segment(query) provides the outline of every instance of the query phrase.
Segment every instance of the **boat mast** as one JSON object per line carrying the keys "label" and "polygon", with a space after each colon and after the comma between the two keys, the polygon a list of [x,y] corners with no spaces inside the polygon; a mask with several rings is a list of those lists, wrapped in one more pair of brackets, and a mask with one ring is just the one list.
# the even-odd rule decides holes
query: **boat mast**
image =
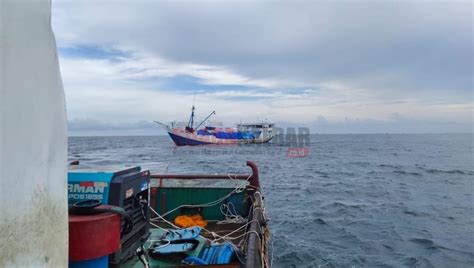
{"label": "boat mast", "polygon": [[195,108],[194,103],[192,107],[192,112],[188,123],[188,127],[191,129],[193,129],[194,119],[194,114]]}
{"label": "boat mast", "polygon": [[194,94],[192,109],[191,115],[189,120],[188,125],[186,129],[187,130],[191,132],[193,132],[194,116],[195,106],[194,106],[196,94]]}

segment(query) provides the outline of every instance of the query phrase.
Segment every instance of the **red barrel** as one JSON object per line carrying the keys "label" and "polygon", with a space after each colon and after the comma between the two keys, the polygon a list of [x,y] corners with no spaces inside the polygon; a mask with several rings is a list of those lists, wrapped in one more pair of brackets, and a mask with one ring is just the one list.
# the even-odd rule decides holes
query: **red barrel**
{"label": "red barrel", "polygon": [[69,261],[79,261],[95,259],[101,257],[106,256],[120,249],[120,239],[121,219],[120,215],[113,213],[108,212],[92,215],[69,215]]}

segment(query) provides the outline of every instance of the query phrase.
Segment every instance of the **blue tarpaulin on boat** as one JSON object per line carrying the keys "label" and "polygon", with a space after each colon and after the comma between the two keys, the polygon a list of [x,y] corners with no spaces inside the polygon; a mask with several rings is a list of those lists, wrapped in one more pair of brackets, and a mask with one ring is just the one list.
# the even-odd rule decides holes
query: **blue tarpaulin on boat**
{"label": "blue tarpaulin on boat", "polygon": [[224,139],[253,139],[256,137],[260,135],[260,132],[255,133],[247,132],[222,132],[224,131],[214,133],[210,132],[205,129],[200,129],[202,130],[197,130],[197,134],[202,136],[209,135],[213,135],[217,138]]}
{"label": "blue tarpaulin on boat", "polygon": [[211,133],[206,130],[198,130],[197,133],[199,135],[212,135],[212,133]]}
{"label": "blue tarpaulin on boat", "polygon": [[261,134],[259,133],[261,132],[255,133],[244,132],[243,134],[242,132],[243,139],[253,139]]}
{"label": "blue tarpaulin on boat", "polygon": [[243,137],[242,133],[240,132],[216,132],[215,135],[216,138],[227,139],[242,139]]}
{"label": "blue tarpaulin on boat", "polygon": [[215,134],[216,138],[227,139],[253,139],[260,135],[260,132],[256,133],[244,132],[216,132]]}

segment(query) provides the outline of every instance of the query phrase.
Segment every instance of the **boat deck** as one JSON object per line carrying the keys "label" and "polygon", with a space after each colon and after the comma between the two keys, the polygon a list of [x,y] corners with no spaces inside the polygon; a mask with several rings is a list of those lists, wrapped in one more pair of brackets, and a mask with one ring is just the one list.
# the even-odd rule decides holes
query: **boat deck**
{"label": "boat deck", "polygon": [[[190,267],[182,260],[197,263],[193,260],[200,259],[199,263],[209,263],[208,265],[191,265],[195,267],[268,267],[268,239],[270,235],[267,227],[257,168],[255,164],[248,160],[247,164],[252,170],[252,174],[161,174],[151,175],[150,188],[150,211],[153,213],[150,220],[150,237],[143,247],[145,255],[141,261],[138,257],[134,257],[121,265],[121,267],[149,267]],[[171,243],[166,237],[168,230],[179,228],[175,225],[176,218],[182,215],[200,215],[207,223],[198,236],[175,243]],[[217,246],[224,250],[222,256],[226,256],[228,264],[215,265],[211,263],[217,263],[216,256]],[[227,255],[226,248],[232,247],[233,255]],[[196,245],[190,247],[186,244],[181,247],[182,241]],[[169,244],[173,244],[170,251],[164,250]],[[153,251],[148,250],[153,246]]]}
{"label": "boat deck", "polygon": [[[205,228],[210,231],[215,233],[220,236],[229,236],[230,238],[226,240],[233,242],[236,245],[240,245],[243,239],[244,239],[243,235],[247,229],[243,226],[247,223],[231,223],[219,224],[219,222],[209,222]],[[216,239],[212,234],[206,231],[202,231],[202,236],[206,238],[211,240]],[[233,231],[237,229],[239,231]],[[220,239],[219,242],[223,242]],[[231,239],[234,238],[236,239]]]}
{"label": "boat deck", "polygon": [[[201,235],[198,239],[201,243],[193,252],[188,255],[193,256],[198,256],[204,246],[209,244],[209,241],[217,239],[212,233],[214,233],[222,237],[223,236],[235,237],[235,239],[227,239],[237,245],[243,244],[245,238],[243,235],[245,232],[246,228],[242,227],[247,223],[220,223],[216,221],[207,223],[209,224],[202,230]],[[150,268],[157,267],[189,267],[189,265],[183,264],[181,263],[181,259],[166,258],[154,259],[148,256],[148,264]],[[146,252],[151,245],[151,241],[157,240],[161,238],[169,227],[166,223],[162,222],[157,224],[159,228],[152,227],[151,232],[150,239],[145,243],[144,248]],[[134,257],[120,266],[124,268],[143,268],[144,266],[142,262],[136,257]],[[193,265],[193,267],[220,267],[222,268],[227,267],[232,268],[241,266],[240,262],[236,259],[229,264],[221,265]],[[215,242],[222,242],[222,240],[218,241]],[[239,229],[239,230],[234,232],[233,231]]]}

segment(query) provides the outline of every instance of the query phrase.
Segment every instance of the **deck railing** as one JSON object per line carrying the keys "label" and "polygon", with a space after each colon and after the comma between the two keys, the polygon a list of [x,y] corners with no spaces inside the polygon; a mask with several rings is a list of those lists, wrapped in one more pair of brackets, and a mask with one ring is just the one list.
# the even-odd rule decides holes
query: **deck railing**
{"label": "deck railing", "polygon": [[231,179],[244,180],[248,180],[251,186],[256,188],[260,188],[258,169],[255,163],[251,161],[247,161],[247,166],[251,167],[252,173],[250,174],[151,174],[150,177],[152,179]]}

